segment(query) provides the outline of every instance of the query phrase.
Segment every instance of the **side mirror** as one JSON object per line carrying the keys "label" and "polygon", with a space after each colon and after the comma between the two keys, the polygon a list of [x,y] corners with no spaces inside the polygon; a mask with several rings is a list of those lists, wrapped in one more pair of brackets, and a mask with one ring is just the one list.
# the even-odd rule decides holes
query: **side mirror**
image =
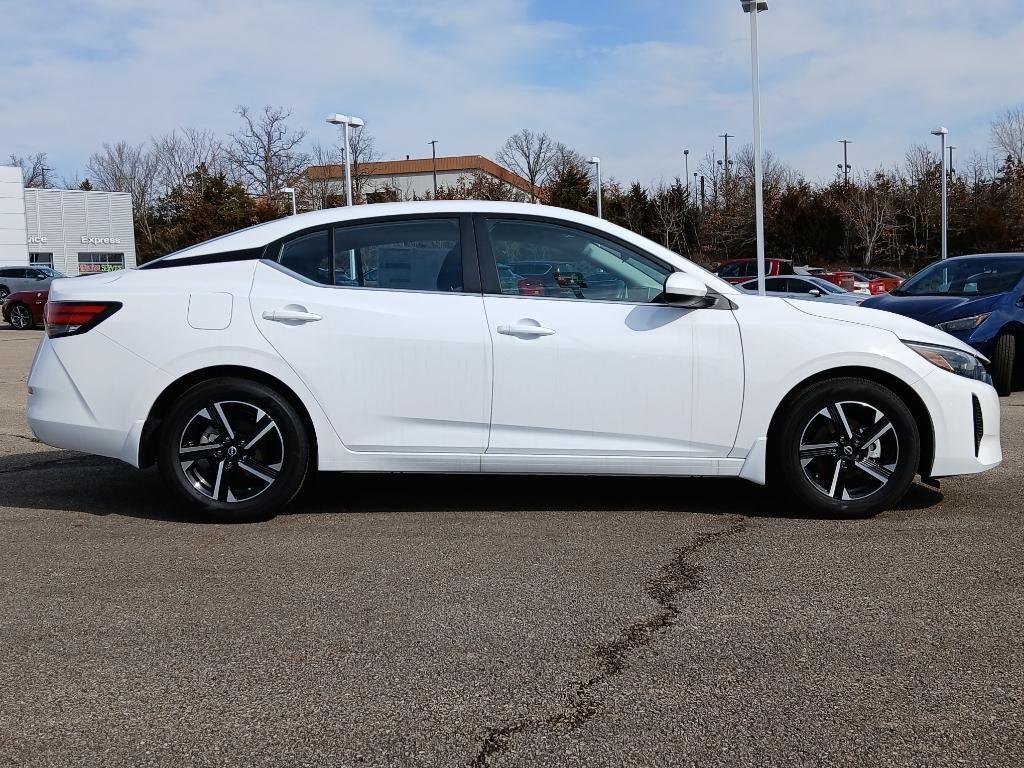
{"label": "side mirror", "polygon": [[684,272],[672,272],[666,279],[664,285],[664,293],[666,301],[669,305],[691,308],[707,307],[708,303],[707,287],[703,282]]}
{"label": "side mirror", "polygon": [[820,289],[812,288],[807,292],[812,296],[816,297],[820,297],[824,294]]}

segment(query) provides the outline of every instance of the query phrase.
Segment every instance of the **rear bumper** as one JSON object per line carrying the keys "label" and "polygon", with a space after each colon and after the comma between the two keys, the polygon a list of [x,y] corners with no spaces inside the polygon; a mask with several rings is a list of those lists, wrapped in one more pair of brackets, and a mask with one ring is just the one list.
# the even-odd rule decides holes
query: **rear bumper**
{"label": "rear bumper", "polygon": [[[934,434],[934,452],[930,475],[940,477],[980,473],[998,466],[1002,460],[1000,436],[1000,405],[998,396],[993,386],[937,370],[918,382],[914,387],[930,412]],[[976,408],[979,421],[975,418]]]}
{"label": "rear bumper", "polygon": [[[44,336],[41,342],[28,379],[27,422],[34,435],[47,445],[118,459],[138,467],[138,448],[146,413],[135,406],[139,393],[158,370],[95,330],[85,335],[52,341]],[[96,360],[105,360],[104,370],[97,370]],[[109,376],[109,370],[116,370],[119,375]]]}

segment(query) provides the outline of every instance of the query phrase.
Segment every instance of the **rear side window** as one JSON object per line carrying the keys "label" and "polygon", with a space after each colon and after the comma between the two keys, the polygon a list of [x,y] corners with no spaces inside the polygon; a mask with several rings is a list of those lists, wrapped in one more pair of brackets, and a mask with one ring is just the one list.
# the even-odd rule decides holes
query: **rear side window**
{"label": "rear side window", "polygon": [[463,271],[459,224],[458,219],[427,219],[420,220],[338,227],[334,230],[334,284],[340,286],[369,287],[395,290],[457,292],[463,291]]}
{"label": "rear side window", "polygon": [[766,290],[768,292],[777,292],[782,293],[791,291],[789,281],[784,278],[773,278],[765,280]]}
{"label": "rear side window", "polygon": [[281,265],[312,281],[330,284],[330,266],[329,233],[326,229],[307,234],[286,242],[282,245],[279,260]]}

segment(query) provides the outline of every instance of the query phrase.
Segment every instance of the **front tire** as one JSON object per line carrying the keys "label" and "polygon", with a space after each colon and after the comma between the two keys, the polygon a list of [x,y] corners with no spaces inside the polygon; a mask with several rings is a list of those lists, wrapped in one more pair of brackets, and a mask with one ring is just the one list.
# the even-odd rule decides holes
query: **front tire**
{"label": "front tire", "polygon": [[29,307],[20,303],[15,303],[9,310],[9,322],[12,327],[17,330],[26,330],[32,328],[34,324],[34,319]]}
{"label": "front tire", "polygon": [[289,401],[276,391],[262,384],[244,379],[220,378],[196,385],[180,396],[162,424],[158,438],[158,463],[163,480],[176,497],[206,518],[222,522],[250,522],[269,518],[283,510],[299,492],[309,470],[311,453],[309,436],[301,418]]}
{"label": "front tire", "polygon": [[1011,396],[1013,390],[1013,384],[1016,350],[1016,337],[1012,334],[1004,334],[998,338],[993,357],[993,383],[999,395],[1003,397]]}
{"label": "front tire", "polygon": [[812,385],[797,396],[783,415],[784,421],[776,447],[781,480],[799,504],[817,513],[832,517],[867,517],[889,508],[900,501],[912,484],[920,459],[920,438],[916,423],[907,405],[888,388],[866,379],[839,378]]}

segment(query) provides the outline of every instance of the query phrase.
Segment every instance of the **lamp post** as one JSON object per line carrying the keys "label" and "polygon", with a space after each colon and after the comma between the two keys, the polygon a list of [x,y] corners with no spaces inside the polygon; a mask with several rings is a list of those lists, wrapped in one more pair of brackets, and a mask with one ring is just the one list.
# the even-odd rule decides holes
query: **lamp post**
{"label": "lamp post", "polygon": [[754,150],[755,217],[757,241],[757,275],[758,293],[763,296],[766,290],[765,279],[764,206],[763,202],[761,129],[760,116],[758,36],[758,13],[768,10],[768,3],[763,0],[741,0],[741,6],[744,12],[749,14],[750,20],[751,49]]}
{"label": "lamp post", "polygon": [[941,257],[944,261],[948,256],[948,241],[947,237],[948,229],[947,179],[947,170],[946,137],[949,131],[944,127],[941,126],[931,132],[934,135],[940,137],[941,147],[942,172],[941,185]]}
{"label": "lamp post", "polygon": [[296,191],[294,187],[284,187],[279,190],[281,194],[290,194],[291,200],[291,205],[292,215],[296,215],[297,211],[296,204]]}
{"label": "lamp post", "polygon": [[343,126],[343,147],[345,163],[345,181],[346,205],[350,207],[353,203],[352,198],[351,171],[351,154],[349,134],[350,127],[362,127],[365,123],[361,118],[339,114],[332,114],[327,117],[327,122],[330,124]]}
{"label": "lamp post", "polygon": [[685,174],[684,178],[685,178],[687,188],[687,192],[689,192],[689,178],[688,161],[689,149],[684,149]]}
{"label": "lamp post", "polygon": [[724,166],[724,176],[723,199],[726,208],[728,205],[728,192],[729,170],[730,165],[728,151],[728,143],[730,138],[736,138],[727,132],[718,136],[724,139],[724,162],[720,161],[719,164]]}
{"label": "lamp post", "polygon": [[436,201],[437,195],[438,190],[437,185],[436,151],[436,145],[439,140],[432,140],[428,142],[432,148],[432,164],[433,186],[433,196]]}
{"label": "lamp post", "polygon": [[695,207],[698,205],[698,193],[697,184],[698,172],[693,172],[694,182],[693,202]]}
{"label": "lamp post", "polygon": [[853,141],[844,139],[839,141],[839,143],[843,144],[843,160],[842,169],[844,177],[844,186],[848,186],[849,180],[849,171],[851,167],[848,162],[848,145]]}
{"label": "lamp post", "polygon": [[951,145],[948,147],[949,157],[949,168],[948,173],[951,179],[956,175],[955,169],[953,161],[953,152],[957,147]]}
{"label": "lamp post", "polygon": [[602,213],[602,181],[600,163],[601,165],[601,158],[594,156],[588,160],[588,163],[595,166],[596,178],[596,214],[598,218],[603,218]]}

